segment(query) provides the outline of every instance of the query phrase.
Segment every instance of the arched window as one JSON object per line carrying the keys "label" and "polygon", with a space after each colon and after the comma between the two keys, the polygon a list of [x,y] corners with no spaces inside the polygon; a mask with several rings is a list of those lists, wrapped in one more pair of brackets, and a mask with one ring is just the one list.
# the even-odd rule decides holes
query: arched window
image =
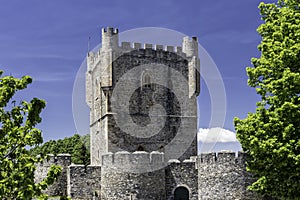
{"label": "arched window", "polygon": [[147,73],[143,73],[142,78],[141,87],[144,88],[150,88],[151,86],[151,79],[149,74]]}
{"label": "arched window", "polygon": [[174,192],[174,200],[189,200],[189,191],[186,187],[182,186],[178,187],[177,187]]}

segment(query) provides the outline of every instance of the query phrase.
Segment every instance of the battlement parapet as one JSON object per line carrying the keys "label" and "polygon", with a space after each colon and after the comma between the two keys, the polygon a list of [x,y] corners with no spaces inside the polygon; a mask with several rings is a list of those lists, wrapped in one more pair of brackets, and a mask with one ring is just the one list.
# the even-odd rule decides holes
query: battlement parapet
{"label": "battlement parapet", "polygon": [[199,155],[198,156],[198,160],[200,164],[206,164],[223,163],[244,163],[246,154],[243,152],[238,152],[237,156],[236,153],[231,151],[223,151],[216,153],[217,152],[202,153]]}
{"label": "battlement parapet", "polygon": [[[134,49],[138,49],[142,48],[142,44],[140,43],[135,43],[137,42],[133,43],[133,47]],[[129,44],[131,43],[129,42],[128,42]]]}
{"label": "battlement parapet", "polygon": [[105,49],[109,50],[113,49],[117,47],[119,42],[118,31],[118,29],[110,28],[112,27],[102,28],[102,48]]}
{"label": "battlement parapet", "polygon": [[114,35],[119,33],[119,32],[117,28],[108,27],[106,28],[102,28],[102,36],[103,34]]}
{"label": "battlement parapet", "polygon": [[119,46],[120,49],[125,51],[137,49],[147,49],[160,50],[169,52],[173,52],[185,57],[185,55],[182,51],[182,47],[180,46],[173,46],[167,45],[155,44],[143,43],[145,44],[140,43],[136,43],[135,41],[134,43],[123,41],[125,42],[121,42],[121,46]]}
{"label": "battlement parapet", "polygon": [[197,169],[197,157],[195,156],[193,156],[188,159],[186,159],[182,161],[176,159],[172,159],[168,161],[169,168],[171,169],[175,169],[179,167],[180,168],[189,169],[193,170],[191,169]]}
{"label": "battlement parapet", "polygon": [[150,152],[140,151],[130,152],[124,151],[120,151],[115,153],[108,152],[108,153],[103,155],[102,158],[102,165],[104,166],[109,165],[113,165],[132,164],[156,164],[164,162],[164,153],[156,151]]}
{"label": "battlement parapet", "polygon": [[[119,49],[119,55],[123,54],[121,53],[126,53],[130,51],[141,49],[147,50],[149,49],[158,51],[156,50],[175,53],[178,55],[179,55],[184,58],[187,58],[186,54],[182,51],[183,47],[179,46],[162,45],[158,44],[138,43],[134,42],[135,43],[125,42],[121,42],[121,45],[116,47]],[[106,51],[105,46],[104,46],[96,52],[90,51],[92,52],[89,52],[87,57],[89,65],[94,65],[98,63],[102,58],[102,53],[104,56],[104,52]]]}
{"label": "battlement parapet", "polygon": [[[127,53],[131,51],[140,49],[149,50],[149,49],[157,51],[171,52],[176,54],[188,60],[192,60],[193,57],[198,58],[198,42],[196,37],[192,37],[192,40],[188,37],[183,38],[182,46],[176,46],[156,44],[142,43],[135,42],[131,43],[131,42],[124,41],[119,45],[118,33],[117,29],[108,28],[106,29],[102,29],[102,47],[96,51],[90,51],[87,56],[88,71],[92,71],[94,65],[98,65],[103,59],[107,54],[111,54],[112,49],[115,53],[115,58],[118,57],[124,53]],[[106,32],[103,31],[106,30]]]}
{"label": "battlement parapet", "polygon": [[38,165],[46,167],[50,167],[52,165],[60,165],[64,167],[69,166],[71,163],[71,155],[69,154],[56,154],[58,155],[51,154],[47,154],[47,158],[41,163],[38,163]]}
{"label": "battlement parapet", "polygon": [[[100,179],[101,166],[89,165],[83,165],[73,164],[72,162],[72,164],[68,166],[69,176],[77,176],[81,177],[85,175],[86,177],[89,174],[93,174],[98,175],[97,179]],[[98,173],[95,173],[96,172]]]}
{"label": "battlement parapet", "polygon": [[109,47],[110,48],[114,46],[115,47],[126,48],[141,49],[141,48],[145,49],[150,48],[151,50],[154,46],[156,51],[158,49],[163,49],[166,51],[181,53],[184,52],[188,57],[197,56],[199,55],[194,53],[198,53],[198,41],[197,37],[191,37],[191,38],[187,36],[183,38],[182,45],[181,47],[168,46],[167,44],[164,48],[163,45],[155,45],[146,43],[146,44],[141,45],[141,43],[135,43],[131,44],[130,42],[122,42],[121,46],[118,45],[118,36],[119,32],[117,28],[108,27],[106,28],[102,28],[102,49],[105,48]]}
{"label": "battlement parapet", "polygon": [[[167,45],[155,44],[132,42],[124,41],[119,44],[119,33],[118,29],[109,27],[105,28],[102,28],[102,47],[96,51],[92,52],[92,51],[88,53],[87,57],[88,69],[87,71],[90,72],[94,69],[94,66],[98,65],[102,61],[107,59],[108,56],[111,63],[114,59],[120,56],[124,53],[127,53],[131,51],[141,49],[148,50],[149,55],[152,55],[149,50],[161,51],[174,53],[190,61],[195,57],[197,59],[199,58],[198,53],[198,41],[197,37],[191,37],[191,38],[187,36],[183,38],[181,46],[175,46]],[[157,56],[155,52],[151,52],[156,56]],[[158,56],[163,55],[158,52]],[[105,62],[104,65],[108,65]]]}
{"label": "battlement parapet", "polygon": [[110,152],[102,156],[102,166],[121,170],[134,171],[138,172],[140,170],[144,170],[149,171],[160,167],[163,166],[164,162],[164,153],[155,151],[151,152],[139,151],[134,152],[120,151],[121,152],[112,153]]}
{"label": "battlement parapet", "polygon": [[144,49],[152,49],[152,44],[145,43],[144,45]]}
{"label": "battlement parapet", "polygon": [[196,157],[192,156],[194,157],[190,157],[189,159],[184,159],[186,160],[181,161],[177,159],[170,159],[168,162],[168,164],[174,164],[189,163],[196,163]]}

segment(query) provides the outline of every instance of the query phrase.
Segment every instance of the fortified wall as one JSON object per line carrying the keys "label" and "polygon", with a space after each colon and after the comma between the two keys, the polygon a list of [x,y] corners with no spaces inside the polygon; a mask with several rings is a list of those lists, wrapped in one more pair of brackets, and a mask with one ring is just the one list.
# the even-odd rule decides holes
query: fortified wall
{"label": "fortified wall", "polygon": [[46,193],[51,196],[67,196],[67,170],[69,165],[70,167],[71,163],[71,155],[69,154],[59,154],[57,155],[49,154],[47,159],[42,163],[38,163],[36,166],[35,177],[35,182],[40,182],[46,177],[49,170],[52,165],[58,165],[62,167],[62,171],[61,175],[56,182],[47,188]]}
{"label": "fortified wall", "polygon": [[110,153],[103,156],[101,174],[101,199],[148,199],[165,199],[165,171],[163,167],[164,163],[164,154],[159,152],[151,152],[151,153],[140,151],[131,153],[122,151],[123,152]]}
{"label": "fortified wall", "polygon": [[245,164],[246,154],[242,152],[231,152],[203,153],[185,160],[181,161],[174,159],[167,161],[164,160],[164,154],[159,152],[124,152],[110,153],[103,155],[102,166],[93,166],[75,165],[70,163],[70,155],[66,154],[62,154],[55,156],[51,155],[49,160],[37,166],[38,182],[45,176],[47,171],[52,164],[63,165],[64,169],[62,174],[56,183],[49,188],[46,193],[52,196],[68,196],[76,200],[112,199],[167,200],[175,199],[174,194],[177,188],[183,187],[189,191],[189,200],[216,199],[249,199],[247,200],[264,199],[246,188],[253,182],[252,176],[245,170]]}
{"label": "fortified wall", "polygon": [[68,166],[67,173],[67,196],[71,198],[72,199],[100,199],[101,189],[101,166],[93,166],[75,165],[71,164],[73,165]]}
{"label": "fortified wall", "polygon": [[221,152],[215,153],[206,153],[199,155],[197,159],[198,173],[198,185],[199,199],[241,199],[246,200],[261,199],[258,195],[246,189],[253,182],[253,178],[246,170],[245,164],[246,158],[246,154],[242,152],[238,152],[237,157],[235,152]]}

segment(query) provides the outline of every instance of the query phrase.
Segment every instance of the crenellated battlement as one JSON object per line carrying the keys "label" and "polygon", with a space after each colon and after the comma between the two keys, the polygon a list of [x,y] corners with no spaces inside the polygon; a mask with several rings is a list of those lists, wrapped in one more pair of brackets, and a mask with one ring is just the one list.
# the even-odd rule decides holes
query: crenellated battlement
{"label": "crenellated battlement", "polygon": [[190,37],[183,37],[182,46],[176,46],[156,44],[133,42],[124,41],[119,44],[119,33],[118,29],[108,27],[106,28],[102,28],[102,47],[96,52],[92,52],[92,51],[88,53],[88,61],[89,65],[97,64],[101,60],[105,54],[105,52],[113,51],[118,52],[119,56],[123,53],[134,50],[139,49],[145,49],[162,50],[168,52],[173,52],[187,59],[190,59],[195,56],[198,59],[198,41],[197,37],[188,38]]}
{"label": "crenellated battlement", "polygon": [[[123,53],[127,53],[127,52],[139,49],[142,49],[147,50],[145,49],[159,50],[167,52],[172,52],[177,54],[187,59],[185,52],[183,52],[183,47],[181,46],[174,46],[168,45],[154,44],[144,43],[132,42],[134,43],[124,41],[120,43],[122,44],[120,45],[118,45],[115,50],[119,52],[120,56]],[[88,53],[88,62],[90,62],[90,64],[95,64],[99,62],[102,58],[101,55],[103,55],[105,50],[103,47],[98,50],[99,51],[94,52],[92,51]]]}
{"label": "crenellated battlement", "polygon": [[162,50],[164,51],[173,52],[181,55],[185,55],[184,54],[182,51],[182,47],[180,46],[172,46],[168,45],[154,44],[144,43],[140,43],[132,42],[134,43],[128,42],[121,42],[121,45],[118,47],[124,50],[144,49]]}
{"label": "crenellated battlement", "polygon": [[197,159],[197,156],[193,156],[188,159],[184,159],[186,160],[181,161],[177,159],[172,159],[168,161],[168,164],[174,164],[178,163],[176,164],[189,163],[196,163]]}
{"label": "crenellated battlement", "polygon": [[[118,196],[121,200],[128,196],[127,188],[134,188],[138,191],[148,191],[149,185],[154,188],[152,195],[161,195],[172,196],[172,190],[180,185],[184,185],[191,189],[194,199],[198,199],[198,194],[201,200],[210,197],[215,199],[218,197],[225,199],[233,197],[236,199],[242,199],[248,197],[259,199],[256,195],[246,190],[246,188],[253,180],[250,175],[246,173],[245,164],[246,153],[242,152],[223,151],[219,152],[202,153],[197,156],[192,156],[188,159],[181,161],[174,159],[166,161],[164,153],[155,151],[153,152],[138,151],[134,152],[121,151],[114,153],[107,153],[102,156],[102,166],[69,165],[71,156],[68,154],[48,155],[48,160],[45,160],[40,166],[38,164],[36,181],[39,182],[45,177],[49,167],[53,164],[63,165],[64,170],[60,178],[55,185],[51,186],[47,191],[48,194],[53,195],[59,194],[63,195],[67,194],[73,198],[85,196],[85,200],[94,198],[95,193],[114,196]],[[85,187],[87,183],[90,187]],[[127,185],[130,187],[123,187]]]}
{"label": "crenellated battlement", "polygon": [[246,154],[243,152],[238,152],[237,156],[236,153],[231,151],[222,151],[217,153],[215,152],[203,153],[198,156],[198,160],[200,164],[208,164],[221,163],[219,164],[228,163],[242,163],[246,160],[245,159]]}
{"label": "crenellated battlement", "polygon": [[43,163],[39,163],[39,165],[41,165],[45,167],[48,167],[52,165],[60,165],[64,167],[65,166],[69,166],[71,163],[71,155],[69,154],[56,154],[58,155],[51,154],[47,154],[47,159],[44,160]]}
{"label": "crenellated battlement", "polygon": [[222,165],[226,163],[230,164],[237,163],[244,163],[246,155],[246,153],[240,151],[236,153],[237,152],[229,151],[222,151],[218,152],[214,152],[202,153],[197,156],[193,156],[188,159],[186,159],[182,161],[175,159],[168,160],[168,164],[174,164],[191,163],[195,163],[198,161],[199,164],[218,164]]}
{"label": "crenellated battlement", "polygon": [[118,31],[119,33],[118,29],[110,28],[112,27],[108,27],[106,28],[102,28],[102,48],[105,49],[109,50],[113,49],[118,46],[119,40]]}
{"label": "crenellated battlement", "polygon": [[115,165],[132,164],[140,164],[138,163],[145,164],[156,164],[163,163],[164,161],[164,153],[156,151],[150,152],[140,151],[130,152],[124,151],[120,151],[115,153],[110,153],[110,152],[102,156],[102,165],[104,166],[111,165]]}
{"label": "crenellated battlement", "polygon": [[118,34],[119,32],[117,28],[108,27],[106,28],[102,28],[102,34],[107,34],[111,36],[114,35]]}
{"label": "crenellated battlement", "polygon": [[124,50],[144,49],[162,50],[164,51],[173,52],[178,54],[182,56],[186,56],[185,55],[182,51],[182,47],[180,46],[173,46],[167,45],[155,44],[143,43],[139,43],[133,42],[135,43],[126,42],[122,42],[120,48],[122,48]]}
{"label": "crenellated battlement", "polygon": [[156,168],[162,167],[165,163],[164,158],[164,153],[155,151],[151,152],[139,151],[134,152],[120,151],[121,152],[112,153],[108,153],[102,156],[102,166],[116,169],[124,171],[128,171],[139,172],[139,170],[148,171],[150,171]]}

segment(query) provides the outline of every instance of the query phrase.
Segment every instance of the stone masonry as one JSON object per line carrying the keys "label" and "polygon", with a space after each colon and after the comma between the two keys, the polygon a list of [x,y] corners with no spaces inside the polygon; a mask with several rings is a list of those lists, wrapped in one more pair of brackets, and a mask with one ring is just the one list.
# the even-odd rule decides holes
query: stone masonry
{"label": "stone masonry", "polygon": [[[200,91],[199,85],[200,83],[198,50],[198,45],[197,38],[184,38],[182,47],[178,47],[168,46],[164,49],[163,45],[158,45],[134,43],[122,42],[119,47],[118,33],[117,29],[108,28],[102,30],[102,48],[96,52],[89,52],[87,59],[86,86],[86,99],[87,103],[90,108],[90,114],[91,156],[91,165],[97,165],[101,164],[102,155],[111,152],[124,151],[133,152],[139,150],[143,150],[148,152],[155,151],[165,152],[167,146],[177,133],[191,136],[195,139],[191,144],[185,144],[181,141],[174,144],[175,146],[186,145],[190,146],[183,154],[181,159],[186,159],[197,154],[196,137],[195,137],[197,126],[197,106],[196,99]],[[130,116],[122,120],[132,119],[134,123],[140,126],[146,126],[152,120],[160,121],[160,114],[156,112],[153,113],[150,121],[149,115],[149,108],[156,104],[161,105],[166,112],[166,122],[163,128],[155,135],[146,139],[143,137],[135,137],[121,129],[116,122],[116,118],[120,117],[121,114],[113,112],[111,105],[113,103],[112,94],[116,89],[117,86],[122,88],[126,94],[131,95],[129,108]],[[189,83],[185,85],[181,85],[180,91],[182,95],[178,94],[174,95],[171,88],[180,82],[171,78],[171,70],[178,71]],[[193,103],[190,109],[193,113],[181,113],[182,109],[180,103],[176,98],[184,95],[184,91],[190,91],[186,95]],[[155,67],[150,65],[162,65],[166,66],[163,71],[154,74],[148,69]],[[123,82],[119,80],[133,69],[137,69],[134,76]],[[153,79],[162,80],[169,86],[165,87],[152,81]],[[136,89],[132,94],[131,88],[127,86],[129,81]],[[178,157],[170,153],[168,155],[170,159]],[[126,97],[118,96],[119,100]],[[122,107],[121,102],[118,106]]]}
{"label": "stone masonry", "polygon": [[[246,155],[240,151],[237,155],[233,152],[205,153],[197,156],[197,97],[200,91],[200,61],[198,55],[198,42],[196,37],[184,37],[181,47],[123,42],[119,45],[119,34],[117,29],[107,28],[102,30],[102,47],[98,50],[89,52],[87,56],[86,89],[86,101],[90,109],[91,165],[86,166],[71,164],[70,155],[52,155],[49,160],[37,166],[36,182],[41,181],[52,164],[63,165],[63,173],[56,183],[45,192],[51,195],[58,195],[67,196],[75,200],[79,199],[92,200],[98,199],[107,200],[167,200],[236,199],[263,199],[257,195],[247,190],[247,186],[253,181],[251,175],[246,172],[245,165]],[[152,126],[150,130],[157,130],[154,135],[149,135],[148,126]],[[122,111],[125,107],[128,113]],[[127,74],[132,74],[128,79]]]}

